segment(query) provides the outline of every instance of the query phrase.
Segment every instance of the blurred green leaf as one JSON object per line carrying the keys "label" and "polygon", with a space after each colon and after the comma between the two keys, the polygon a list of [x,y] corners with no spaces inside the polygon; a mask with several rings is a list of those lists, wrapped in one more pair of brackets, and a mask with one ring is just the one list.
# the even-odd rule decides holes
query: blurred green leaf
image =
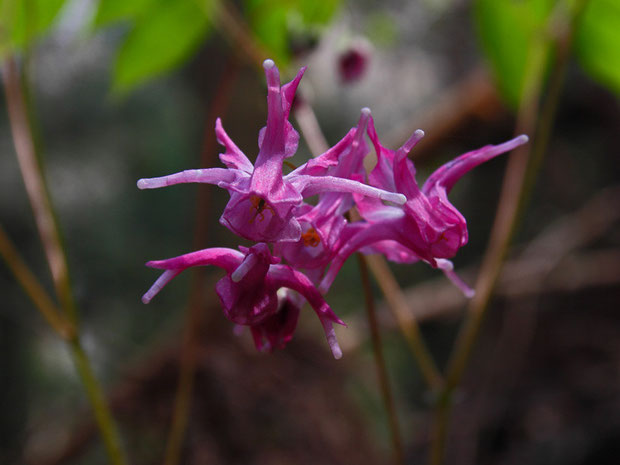
{"label": "blurred green leaf", "polygon": [[32,40],[41,35],[48,29],[56,18],[64,3],[64,0],[0,0],[0,56],[11,50],[23,48],[29,44]]}
{"label": "blurred green leaf", "polygon": [[526,65],[531,48],[543,30],[555,1],[551,0],[476,0],[474,12],[479,36],[484,50],[489,60],[501,93],[511,105],[516,106],[519,100],[524,82]]}
{"label": "blurred green leaf", "polygon": [[125,92],[148,79],[171,69],[180,64],[192,54],[205,39],[212,28],[206,14],[194,0],[180,0],[168,1],[164,0],[153,4],[144,15],[136,19],[135,25],[122,45],[117,58],[114,75],[114,92]]}
{"label": "blurred green leaf", "polygon": [[317,27],[324,25],[331,19],[339,6],[341,0],[245,0],[245,12],[249,24],[255,36],[281,66],[285,66],[291,55],[291,45],[304,35],[311,36],[316,34]]}
{"label": "blurred green leaf", "polygon": [[135,18],[143,14],[151,7],[155,0],[100,0],[98,4],[97,11],[93,20],[94,27],[101,27],[117,21]]}
{"label": "blurred green leaf", "polygon": [[590,0],[586,10],[576,37],[575,50],[577,56],[584,69],[596,79],[620,95],[620,2],[616,0]]}

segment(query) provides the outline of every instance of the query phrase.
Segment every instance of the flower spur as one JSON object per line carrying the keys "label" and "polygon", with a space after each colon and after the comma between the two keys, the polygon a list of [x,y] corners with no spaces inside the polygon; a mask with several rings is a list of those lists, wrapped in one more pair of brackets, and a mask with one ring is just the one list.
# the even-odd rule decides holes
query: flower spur
{"label": "flower spur", "polygon": [[407,200],[402,194],[367,185],[345,177],[318,174],[321,170],[315,165],[303,166],[288,175],[283,177],[283,161],[296,153],[299,136],[288,120],[295,93],[306,68],[301,69],[295,78],[289,83],[281,87],[279,72],[272,60],[265,60],[264,65],[268,90],[268,110],[267,125],[259,132],[259,153],[253,166],[249,160],[227,135],[218,119],[216,123],[217,140],[226,148],[225,153],[220,155],[220,160],[228,167],[188,170],[167,176],[138,180],[139,189],[157,188],[182,183],[209,183],[227,189],[231,197],[219,221],[236,234],[252,241],[262,242],[299,241],[302,234],[302,228],[295,216],[295,208],[302,204],[303,199],[323,192],[346,192],[402,204]]}
{"label": "flower spur", "polygon": [[359,250],[365,253],[384,253],[389,260],[404,263],[410,263],[421,260],[442,271],[468,297],[473,297],[473,291],[454,273],[451,259],[468,241],[467,223],[463,216],[449,201],[447,195],[459,178],[478,165],[527,142],[527,136],[522,135],[496,146],[491,145],[466,153],[447,163],[431,174],[420,190],[415,179],[415,167],[407,155],[425,134],[420,130],[416,131],[404,145],[396,151],[389,150],[381,145],[371,118],[368,127],[368,133],[377,153],[377,164],[369,176],[369,182],[376,187],[404,194],[408,200],[402,207],[387,205],[369,198],[364,198],[354,195],[358,210],[366,222],[352,238],[341,248],[320,285],[320,291],[327,292],[339,270],[350,255]]}
{"label": "flower spur", "polygon": [[304,300],[291,300],[289,308],[278,301],[278,290],[285,289],[295,291],[309,303],[317,314],[325,332],[328,343],[335,358],[339,359],[342,355],[333,327],[333,323],[344,325],[343,321],[338,318],[307,276],[287,265],[278,264],[279,258],[272,256],[268,246],[262,242],[249,248],[240,247],[240,251],[227,248],[212,248],[193,252],[165,260],[150,261],[146,265],[150,267],[165,270],[142,298],[143,303],[149,303],[167,283],[187,268],[195,266],[216,266],[226,270],[226,275],[216,283],[216,290],[227,318],[238,325],[249,326],[252,330],[257,347],[262,348],[262,335],[280,346],[289,340],[296,325],[298,311]]}

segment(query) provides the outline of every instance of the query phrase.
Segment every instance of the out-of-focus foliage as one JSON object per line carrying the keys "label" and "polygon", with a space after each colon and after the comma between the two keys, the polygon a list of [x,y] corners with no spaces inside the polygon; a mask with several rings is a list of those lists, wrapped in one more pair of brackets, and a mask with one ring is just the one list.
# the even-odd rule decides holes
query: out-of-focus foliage
{"label": "out-of-focus foliage", "polygon": [[340,4],[340,0],[245,0],[244,4],[246,13],[251,29],[260,43],[268,50],[271,55],[279,64],[284,65],[291,59],[291,45],[304,41],[316,34],[322,25],[326,24],[333,16]]}
{"label": "out-of-focus foliage", "polygon": [[134,23],[118,53],[114,71],[114,91],[125,92],[152,77],[174,68],[191,56],[205,39],[212,28],[208,17],[212,14],[212,4],[208,2],[199,3],[194,0],[140,0],[132,3],[120,0],[101,0],[94,22],[99,27],[121,20],[128,20]]}
{"label": "out-of-focus foliage", "polygon": [[133,20],[140,16],[142,12],[153,7],[157,2],[156,0],[135,0],[131,1],[121,0],[100,0],[93,22],[93,26],[100,27],[105,26],[118,21],[125,20]]}
{"label": "out-of-focus foliage", "polygon": [[580,26],[575,45],[576,53],[583,67],[596,79],[620,95],[620,2],[616,0],[590,0]]}
{"label": "out-of-focus foliage", "polygon": [[[131,22],[131,28],[119,51],[114,72],[114,90],[125,92],[155,76],[175,68],[191,56],[209,35],[218,19],[218,10],[227,7],[221,0],[138,0],[129,2],[122,0],[100,0],[93,24],[98,29],[120,21]],[[336,10],[340,0],[317,1],[313,0],[246,0],[244,13],[253,33],[272,58],[276,59],[281,66],[285,66],[292,53],[292,46],[297,38],[311,37],[319,26],[328,22]]]}
{"label": "out-of-focus foliage", "polygon": [[51,26],[66,0],[0,0],[0,57],[11,51],[25,47],[35,38],[43,34]]}
{"label": "out-of-focus foliage", "polygon": [[[564,15],[574,6],[576,1],[556,0],[477,0],[474,11],[479,36],[496,78],[500,91],[508,102],[514,106],[518,103],[524,83],[526,63],[530,60],[533,47],[540,46],[542,36],[554,33],[553,28],[558,26],[550,16],[556,9],[556,5],[564,8]],[[591,75],[617,92],[620,90],[620,4],[614,0],[589,0],[577,33],[575,47],[581,63]]]}
{"label": "out-of-focus foliage", "polygon": [[555,1],[551,0],[477,0],[474,11],[480,38],[485,52],[489,60],[497,81],[500,91],[510,104],[516,106],[521,95],[525,74],[525,68],[533,45],[538,39],[537,35],[542,33]]}

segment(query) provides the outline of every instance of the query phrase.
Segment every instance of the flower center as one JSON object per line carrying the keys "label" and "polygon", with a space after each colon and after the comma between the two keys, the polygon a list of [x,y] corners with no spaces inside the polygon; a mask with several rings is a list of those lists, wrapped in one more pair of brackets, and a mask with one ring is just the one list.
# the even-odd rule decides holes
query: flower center
{"label": "flower center", "polygon": [[254,195],[249,198],[251,204],[251,208],[256,210],[253,217],[250,219],[249,223],[253,223],[258,216],[259,221],[263,222],[264,218],[264,211],[267,210],[271,211],[272,215],[274,213],[272,208],[267,204],[266,200],[258,196]]}
{"label": "flower center", "polygon": [[314,228],[311,228],[304,232],[301,237],[305,246],[316,247],[320,244],[321,241],[319,236],[317,232]]}

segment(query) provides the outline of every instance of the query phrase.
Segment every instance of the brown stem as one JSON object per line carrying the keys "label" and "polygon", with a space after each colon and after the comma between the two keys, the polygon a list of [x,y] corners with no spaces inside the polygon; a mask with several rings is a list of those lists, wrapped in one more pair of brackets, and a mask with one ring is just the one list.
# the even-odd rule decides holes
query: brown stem
{"label": "brown stem", "polygon": [[13,56],[9,56],[5,61],[4,72],[4,82],[10,123],[18,160],[37,226],[51,271],[56,293],[66,318],[76,329],[67,343],[96,419],[110,462],[115,465],[124,465],[126,461],[117,428],[105,399],[102,388],[95,376],[87,356],[82,346],[77,327],[77,312],[71,289],[65,253],[60,237],[59,230],[53,211],[49,195],[38,160],[31,126],[26,108],[26,104],[17,64]]}
{"label": "brown stem", "polygon": [[380,331],[378,326],[371,284],[369,277],[368,268],[365,257],[361,254],[357,254],[362,283],[362,287],[364,291],[365,302],[373,349],[379,384],[388,418],[392,441],[394,456],[394,463],[404,465],[404,452],[401,438],[401,434],[393,398],[391,387],[383,353]]}
{"label": "brown stem", "polygon": [[57,308],[51,298],[20,256],[15,247],[2,227],[0,225],[0,254],[19,283],[49,324],[63,339],[68,340],[74,336],[75,332],[74,326],[66,320],[61,310]]}
{"label": "brown stem", "polygon": [[262,69],[263,62],[269,55],[267,51],[258,43],[252,35],[249,28],[233,4],[227,0],[215,0],[211,1],[199,0],[200,5],[204,8],[207,17],[213,18],[213,23],[225,39],[229,41],[234,55],[244,59],[248,62]]}
{"label": "brown stem", "polygon": [[437,390],[443,386],[443,378],[422,337],[417,320],[410,308],[406,297],[388,266],[384,257],[377,255],[371,255],[366,258],[371,271],[381,289],[390,310],[396,320],[397,324],[409,347],[429,388]]}
{"label": "brown stem", "polygon": [[[494,289],[501,271],[502,265],[528,199],[548,143],[570,54],[571,45],[578,20],[582,15],[588,0],[582,0],[569,12],[562,9],[567,5],[559,1],[549,18],[545,30],[540,32],[537,42],[532,44],[530,61],[520,105],[516,131],[536,128],[535,138],[531,145],[522,147],[513,153],[507,167],[506,175],[491,236],[476,286],[476,294],[468,306],[468,315],[460,330],[449,361],[442,398],[449,399],[460,382],[472,352]],[[441,463],[447,433],[451,407],[449,402],[441,402],[436,406],[435,417],[437,435],[433,437],[432,451],[442,449],[437,453],[431,453],[429,463],[436,465]],[[554,40],[547,34],[551,26],[557,26],[558,16],[563,15],[561,23],[567,26],[558,42],[557,58],[550,80],[549,95],[539,112],[545,66]]]}
{"label": "brown stem", "polygon": [[67,266],[63,247],[56,221],[49,198],[49,194],[38,161],[30,123],[28,116],[17,64],[14,56],[10,56],[5,60],[4,69],[4,85],[13,138],[20,169],[33,211],[35,220],[43,245],[52,276],[55,288],[62,307],[69,319],[75,322],[76,317],[75,306],[71,293]]}

